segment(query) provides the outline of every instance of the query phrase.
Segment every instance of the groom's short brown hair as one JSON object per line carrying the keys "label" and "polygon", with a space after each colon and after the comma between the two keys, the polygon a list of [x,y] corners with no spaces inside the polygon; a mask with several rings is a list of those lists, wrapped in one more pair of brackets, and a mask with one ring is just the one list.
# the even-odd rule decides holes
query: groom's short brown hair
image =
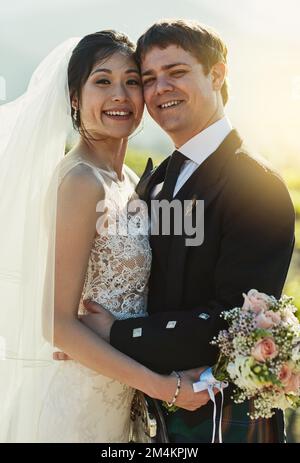
{"label": "groom's short brown hair", "polygon": [[[218,34],[213,30],[195,21],[189,20],[172,19],[168,20],[162,20],[154,24],[138,39],[136,53],[136,57],[139,64],[150,49],[154,47],[158,47],[163,49],[170,45],[176,45],[191,53],[202,65],[206,74],[210,71],[211,67],[218,62],[227,62],[227,48],[225,44]],[[221,89],[221,93],[224,106],[228,99],[228,85],[226,79]]]}

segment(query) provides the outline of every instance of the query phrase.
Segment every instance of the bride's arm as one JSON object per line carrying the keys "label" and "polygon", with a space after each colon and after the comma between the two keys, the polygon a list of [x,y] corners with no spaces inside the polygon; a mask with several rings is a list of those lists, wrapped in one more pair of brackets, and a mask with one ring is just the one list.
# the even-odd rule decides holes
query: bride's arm
{"label": "bride's arm", "polygon": [[[90,253],[95,235],[96,223],[97,218],[96,207],[97,202],[103,198],[98,181],[88,167],[78,166],[67,175],[59,189],[56,234],[55,291],[54,344],[61,350],[65,352],[73,359],[93,370],[108,377],[115,379],[132,387],[138,389],[155,398],[170,401],[174,394],[176,387],[176,378],[172,376],[162,376],[150,370],[114,348],[107,343],[78,319],[78,306],[82,291]],[[205,393],[201,398],[202,393],[194,394],[190,381],[185,378],[178,399],[178,405],[189,410],[195,409],[207,402]]]}

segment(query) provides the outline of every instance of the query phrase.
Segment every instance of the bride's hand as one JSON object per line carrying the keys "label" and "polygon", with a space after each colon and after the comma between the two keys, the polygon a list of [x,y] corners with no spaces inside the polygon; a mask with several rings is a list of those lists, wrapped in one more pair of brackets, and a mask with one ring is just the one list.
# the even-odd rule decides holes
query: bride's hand
{"label": "bride's hand", "polygon": [[[201,391],[195,393],[193,389],[193,383],[199,381],[199,378],[202,372],[206,370],[209,367],[202,367],[178,372],[181,377],[181,388],[175,404],[177,406],[188,410],[193,411],[205,405],[209,402],[210,398],[207,390]],[[218,389],[214,389],[215,396],[219,391]]]}
{"label": "bride's hand", "polygon": [[[210,398],[207,390],[195,393],[193,389],[193,383],[199,380],[200,375],[207,367],[198,368],[179,372],[181,378],[181,387],[175,403],[176,406],[190,411],[194,411],[203,406],[206,405]],[[151,391],[148,395],[161,400],[171,402],[173,396],[175,395],[177,381],[173,372],[171,375],[163,377],[159,374],[159,382],[155,384],[154,391]],[[219,391],[214,388],[215,395]]]}

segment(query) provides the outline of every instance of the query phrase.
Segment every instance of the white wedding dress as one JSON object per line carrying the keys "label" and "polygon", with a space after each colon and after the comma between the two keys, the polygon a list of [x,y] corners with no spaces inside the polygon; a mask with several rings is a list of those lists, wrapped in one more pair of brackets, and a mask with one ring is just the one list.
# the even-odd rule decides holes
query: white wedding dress
{"label": "white wedding dress", "polygon": [[[112,443],[128,443],[130,419],[130,407],[134,391],[131,387],[97,373],[74,361],[56,362],[56,370],[48,389],[40,416],[38,430],[38,442]],[[84,313],[83,299],[90,298],[99,303],[119,319],[146,315],[147,284],[151,265],[151,252],[147,234],[132,233],[127,235],[114,235],[110,233],[96,236],[92,247],[82,296],[79,307],[79,313]],[[76,153],[69,153],[60,164],[60,182],[74,166],[82,165],[92,170],[105,191],[105,197],[109,202],[109,215],[126,207],[128,200],[136,195],[134,191],[138,178],[126,165],[123,170],[123,180],[119,182],[116,173],[98,168]],[[145,226],[131,216],[131,230]]]}

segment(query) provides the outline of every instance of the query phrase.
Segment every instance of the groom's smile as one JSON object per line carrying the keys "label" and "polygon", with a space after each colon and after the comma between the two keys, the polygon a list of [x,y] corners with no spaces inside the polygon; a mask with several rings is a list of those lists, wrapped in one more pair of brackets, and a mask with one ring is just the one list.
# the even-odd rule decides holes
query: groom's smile
{"label": "groom's smile", "polygon": [[170,45],[163,49],[154,45],[143,57],[141,68],[144,90],[144,96],[148,111],[151,116],[171,137],[178,148],[183,144],[206,127],[207,123],[215,113],[218,105],[211,73],[205,74],[201,63],[191,53],[176,45]]}
{"label": "groom's smile", "polygon": [[168,109],[173,108],[181,104],[183,102],[180,100],[172,100],[174,101],[169,101],[165,103],[163,103],[157,106],[161,109],[165,109],[164,110]]}

